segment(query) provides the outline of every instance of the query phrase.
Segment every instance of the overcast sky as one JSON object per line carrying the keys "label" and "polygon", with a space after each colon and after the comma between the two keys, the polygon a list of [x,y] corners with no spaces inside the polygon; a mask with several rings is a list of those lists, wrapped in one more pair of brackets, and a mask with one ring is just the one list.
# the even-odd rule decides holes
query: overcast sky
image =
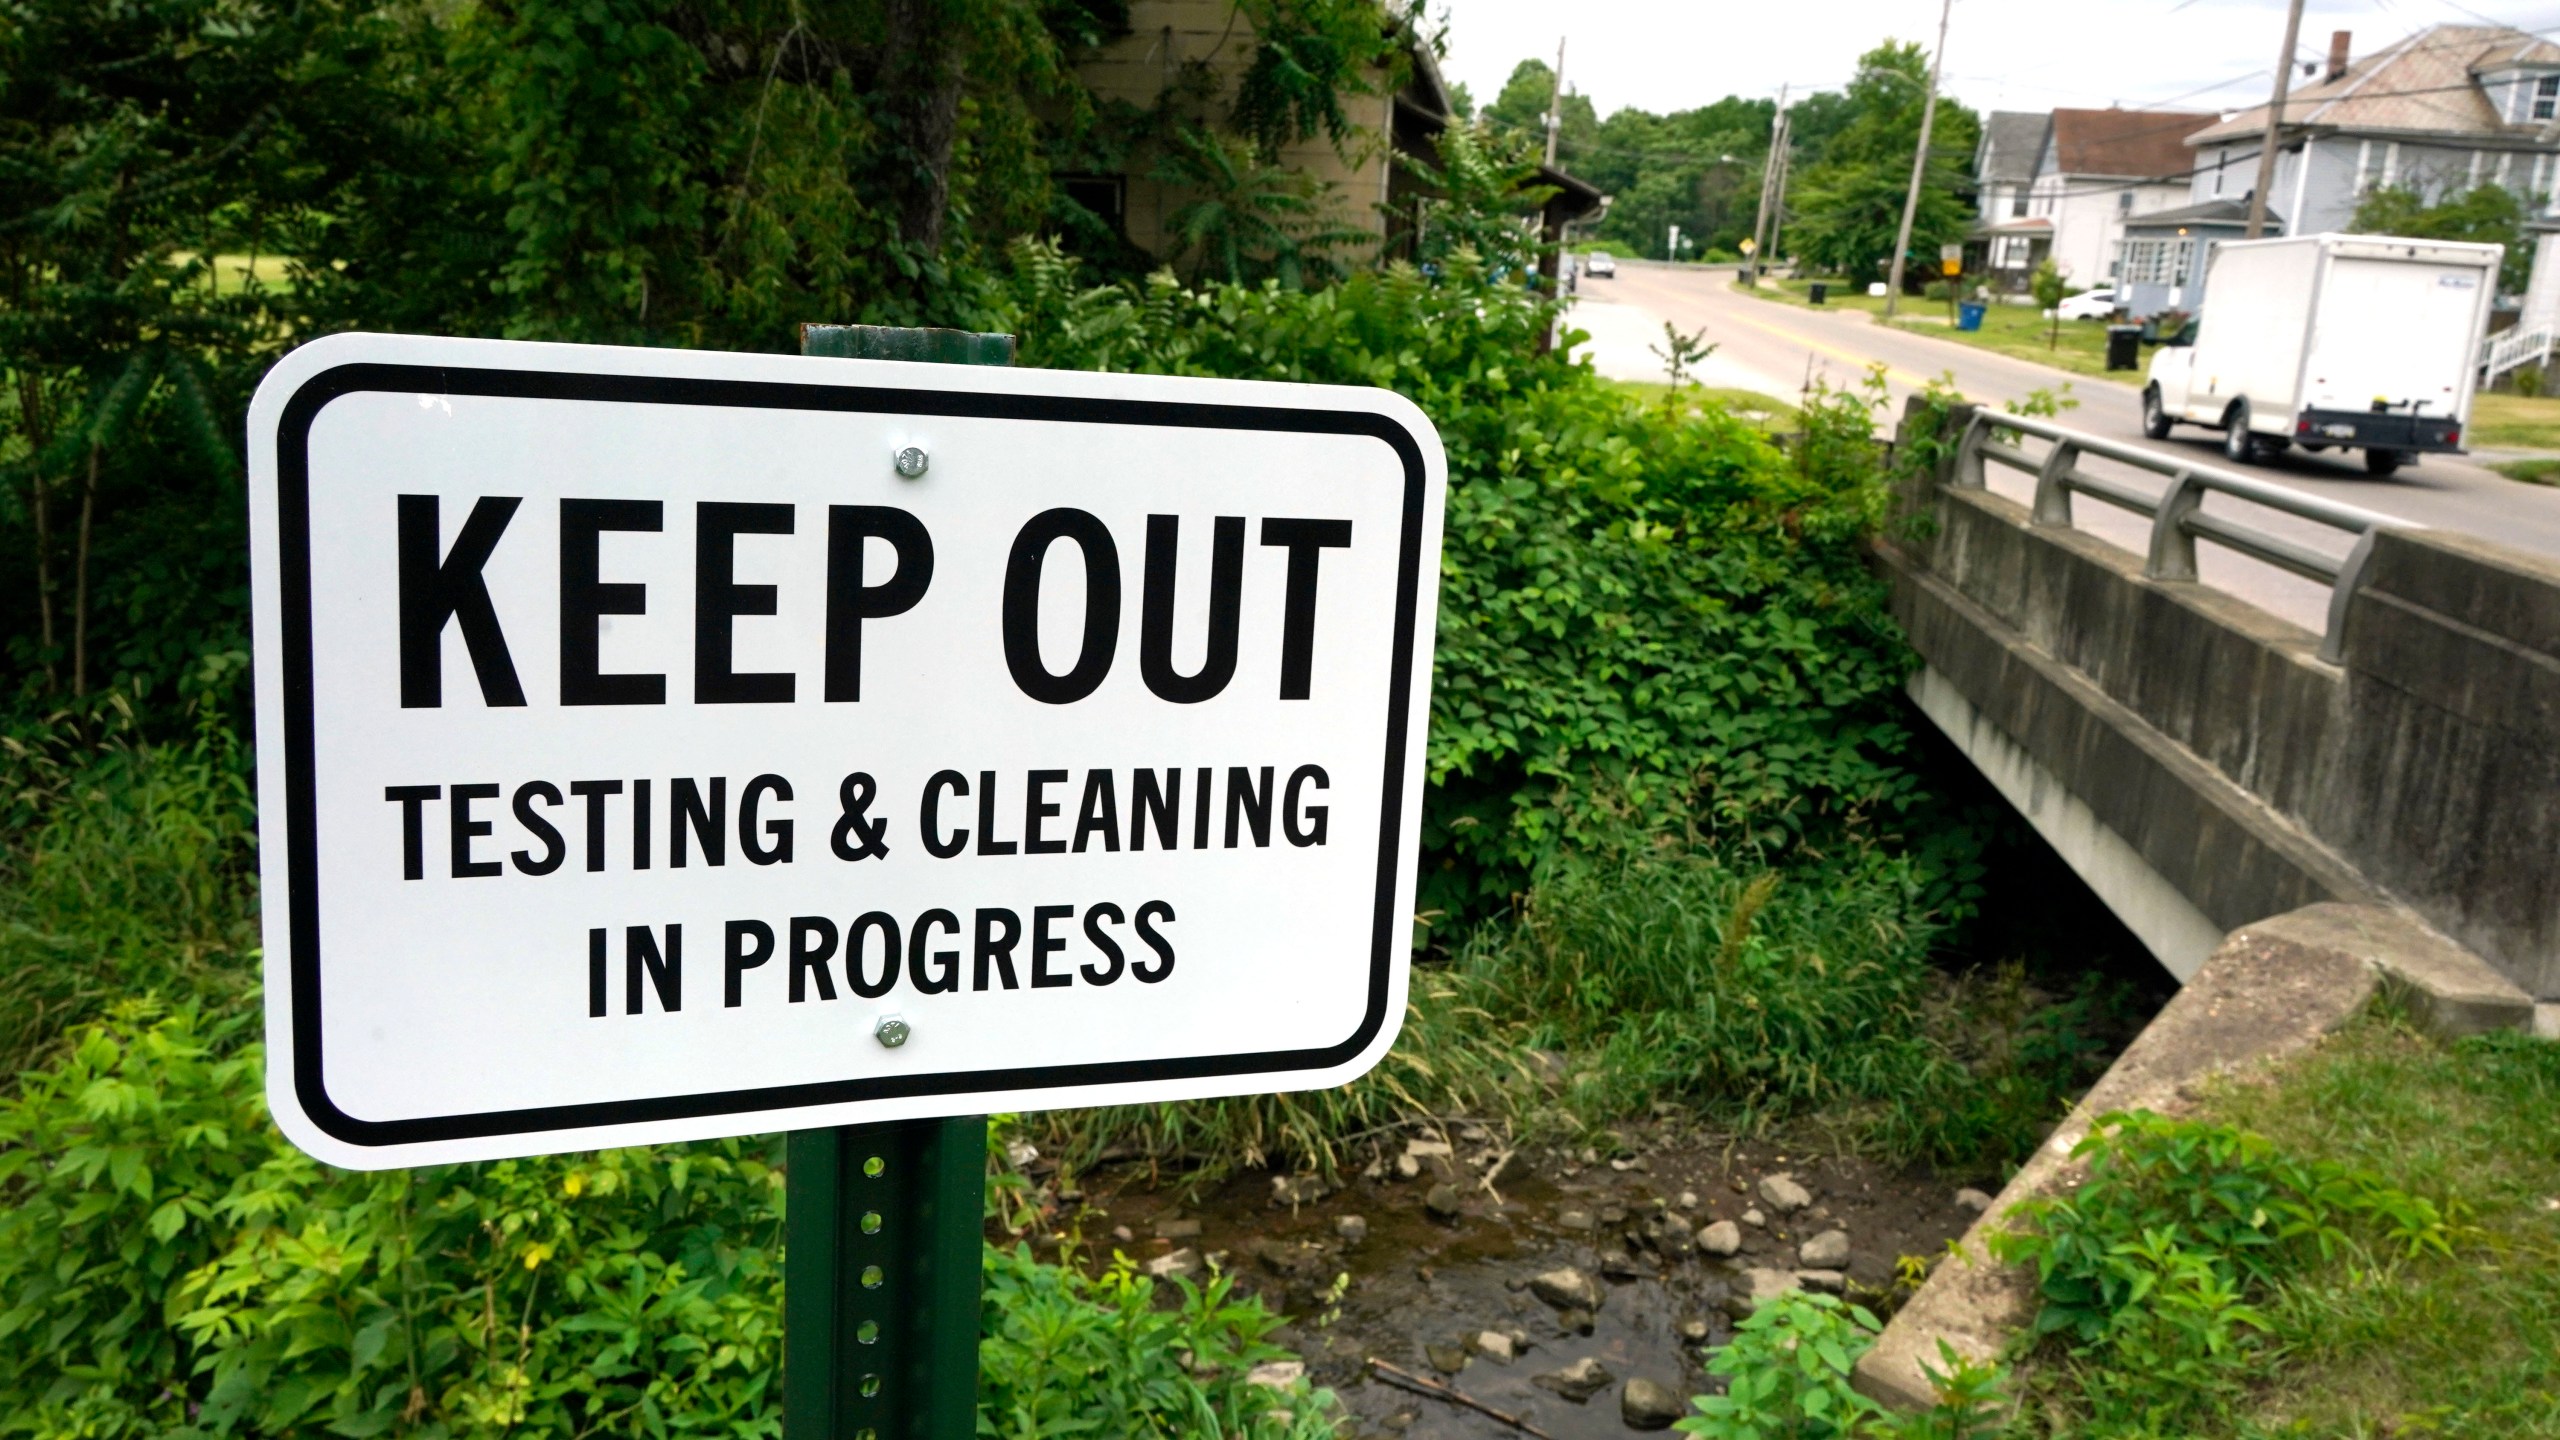
{"label": "overcast sky", "polygon": [[[1795,3],[1714,4],[1707,0],[1434,0],[1446,8],[1449,25],[1448,79],[1465,82],[1480,103],[1492,99],[1519,60],[1534,55],[1553,62],[1559,37],[1567,38],[1566,79],[1604,114],[1631,105],[1658,112],[1687,108],[1732,94],[1776,96],[1783,82],[1802,90],[1838,87],[1850,76],[1857,56],[1885,36],[1932,44],[1940,8],[1936,0],[1799,0]],[[2284,25],[2285,0],[1954,0],[1944,88],[1977,110],[2121,105],[2196,110],[2236,109],[2265,98]],[[2535,32],[2560,32],[2560,0],[2475,0],[2476,8],[2441,0],[2309,0],[2298,53],[2307,61],[2325,55],[2332,31],[2350,29],[2358,56],[2435,22],[2500,23]]]}

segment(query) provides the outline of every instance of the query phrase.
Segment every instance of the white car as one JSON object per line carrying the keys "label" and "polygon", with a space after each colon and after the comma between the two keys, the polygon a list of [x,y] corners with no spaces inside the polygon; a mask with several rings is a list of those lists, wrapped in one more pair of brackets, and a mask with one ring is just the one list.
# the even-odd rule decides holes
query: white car
{"label": "white car", "polygon": [[1614,259],[1608,252],[1592,252],[1584,257],[1583,265],[1584,273],[1595,278],[1614,278],[1616,271]]}
{"label": "white car", "polygon": [[2058,317],[2065,320],[2099,320],[2111,317],[2119,307],[2113,286],[2102,286],[2064,299],[2056,308]]}

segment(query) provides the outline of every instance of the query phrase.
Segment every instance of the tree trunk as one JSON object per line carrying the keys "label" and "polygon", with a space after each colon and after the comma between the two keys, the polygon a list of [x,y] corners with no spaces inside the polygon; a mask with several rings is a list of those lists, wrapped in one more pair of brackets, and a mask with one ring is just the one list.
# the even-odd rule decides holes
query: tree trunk
{"label": "tree trunk", "polygon": [[73,629],[73,694],[85,697],[89,688],[87,647],[90,587],[89,583],[92,525],[102,449],[93,442],[91,446],[80,512],[75,554],[75,587]]}
{"label": "tree trunk", "polygon": [[911,245],[930,252],[941,248],[949,198],[949,169],[956,137],[964,76],[961,24],[951,0],[885,0],[883,62],[878,79],[879,108],[892,142],[888,163],[900,237]]}
{"label": "tree trunk", "polygon": [[[55,656],[56,634],[51,557],[49,483],[41,469],[33,469],[29,481],[41,644],[47,693],[58,690],[59,676]],[[39,458],[52,442],[51,430],[44,413],[42,386],[31,371],[19,372],[20,416],[31,453]]]}

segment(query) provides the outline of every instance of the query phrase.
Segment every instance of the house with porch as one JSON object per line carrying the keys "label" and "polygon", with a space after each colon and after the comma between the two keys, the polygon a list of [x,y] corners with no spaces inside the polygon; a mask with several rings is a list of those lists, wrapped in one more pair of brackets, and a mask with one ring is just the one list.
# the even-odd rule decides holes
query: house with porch
{"label": "house with porch", "polygon": [[[2560,44],[2505,26],[2446,24],[2421,31],[2358,61],[2351,56],[2352,34],[2336,32],[2319,78],[2289,95],[2279,126],[2266,235],[2348,231],[2360,198],[2377,187],[2404,187],[2435,201],[2489,183],[2515,191],[2532,217],[2554,216],[2554,187],[2560,187]],[[2180,210],[2155,214],[2127,232],[2136,271],[2134,313],[2199,307],[2207,245],[2242,235],[2270,109],[2261,105],[2204,126],[2186,137],[2190,193]]]}
{"label": "house with porch", "polygon": [[2030,195],[2050,124],[2049,113],[1994,111],[1985,117],[1974,161],[1974,186],[1977,198],[1977,221],[1967,237],[1965,271],[2000,293],[2026,294],[2034,270],[2050,252],[2054,229],[2052,219],[2029,214]]}
{"label": "house with porch", "polygon": [[2051,111],[2027,197],[2027,217],[2047,219],[2052,226],[2050,257],[2071,285],[2085,289],[2116,280],[2126,225],[2137,217],[2185,203],[2189,200],[2187,135],[2216,118],[2207,113],[2112,109],[2059,109]]}

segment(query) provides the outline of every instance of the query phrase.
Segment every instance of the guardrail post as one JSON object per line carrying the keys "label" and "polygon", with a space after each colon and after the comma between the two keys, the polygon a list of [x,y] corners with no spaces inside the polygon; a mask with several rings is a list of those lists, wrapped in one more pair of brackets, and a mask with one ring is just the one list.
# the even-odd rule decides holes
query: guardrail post
{"label": "guardrail post", "polygon": [[2078,446],[2070,442],[2057,440],[2052,445],[2038,474],[2033,507],[2033,524],[2068,527],[2072,524],[2073,514],[2069,478],[2080,454]]}
{"label": "guardrail post", "polygon": [[2342,663],[2344,632],[2352,598],[2363,582],[2380,527],[2363,531],[2342,563],[2339,575],[2333,583],[2324,633],[2317,653],[2319,659],[2332,664]]}
{"label": "guardrail post", "polygon": [[2195,539],[2185,526],[2186,519],[2200,508],[2206,490],[2191,471],[2181,470],[2175,473],[2156,510],[2144,576],[2157,580],[2195,581],[2198,577]]}
{"label": "guardrail post", "polygon": [[[986,1135],[983,1116],[797,1130],[787,1140],[783,1440],[971,1440],[975,1433]],[[1004,366],[1013,360],[1013,337],[946,330],[804,324],[801,335],[804,355]]]}
{"label": "guardrail post", "polygon": [[1953,472],[1949,483],[1952,488],[1984,489],[1987,484],[1980,446],[1985,442],[1986,428],[1984,412],[1977,411],[1967,424],[1955,450]]}

